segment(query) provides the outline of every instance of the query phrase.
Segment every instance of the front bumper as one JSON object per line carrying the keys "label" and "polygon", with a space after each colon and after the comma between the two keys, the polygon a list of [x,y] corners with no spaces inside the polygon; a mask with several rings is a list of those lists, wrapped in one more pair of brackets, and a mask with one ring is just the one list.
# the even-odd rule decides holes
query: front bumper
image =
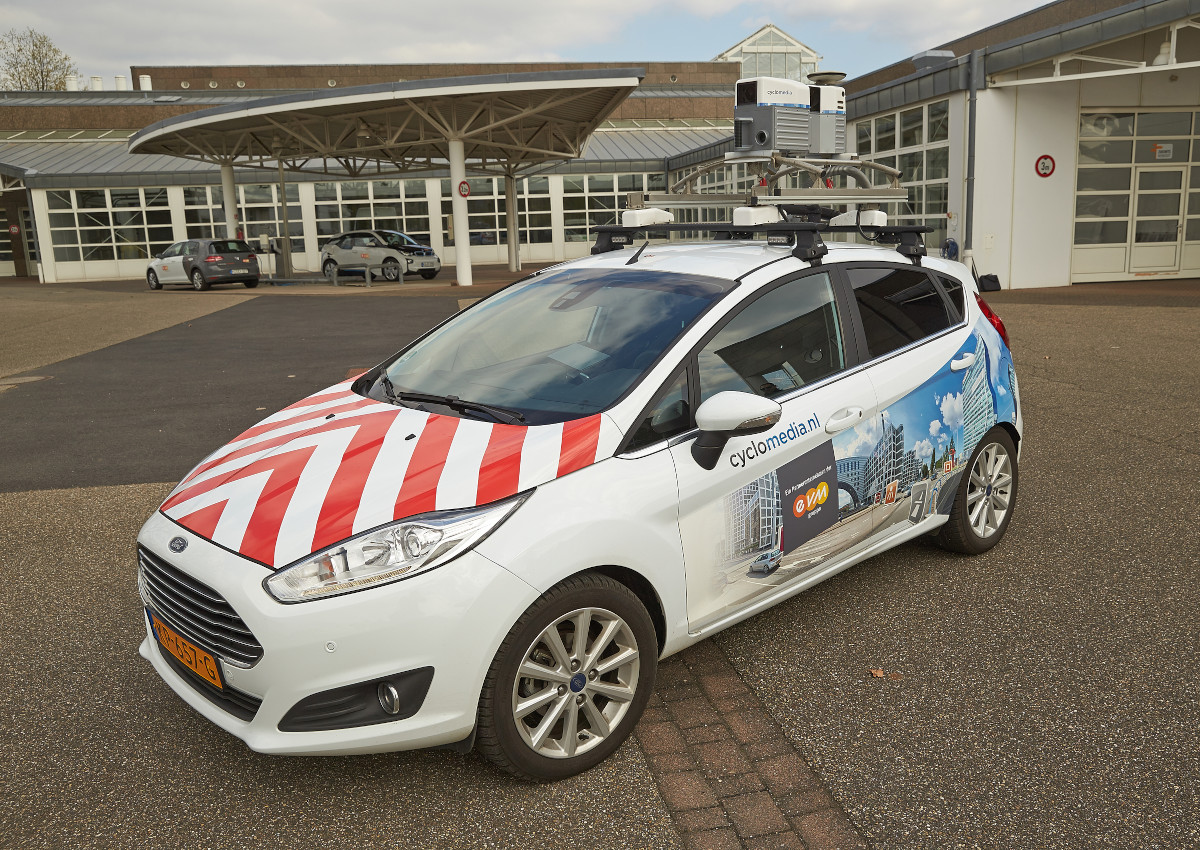
{"label": "front bumper", "polygon": [[[222,662],[222,673],[228,686],[263,701],[251,719],[243,721],[205,696],[189,675],[181,673],[148,630],[139,650],[168,685],[196,711],[259,752],[285,754],[344,754],[394,751],[454,743],[467,738],[473,729],[482,682],[500,643],[518,617],[539,595],[532,587],[474,551],[439,568],[404,581],[325,600],[288,605],[276,602],[261,585],[270,571],[192,534],[156,512],[139,534],[139,544],[225,596],[264,648],[262,658],[248,669]],[[309,695],[424,667],[434,668],[432,682],[420,710],[406,719],[335,730],[280,732],[279,723],[295,704]],[[184,552],[174,555],[167,545],[176,536],[189,542]]]}

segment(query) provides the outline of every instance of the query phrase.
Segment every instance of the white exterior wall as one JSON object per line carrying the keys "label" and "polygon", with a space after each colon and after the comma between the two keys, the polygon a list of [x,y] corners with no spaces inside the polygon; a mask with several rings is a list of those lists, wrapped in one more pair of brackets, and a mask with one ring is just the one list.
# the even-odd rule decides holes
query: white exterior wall
{"label": "white exterior wall", "polygon": [[1016,92],[1010,89],[979,90],[977,97],[975,180],[973,211],[972,252],[975,268],[982,274],[997,274],[1004,288],[1012,285],[1010,228],[1013,216],[1014,155],[1016,124]]}

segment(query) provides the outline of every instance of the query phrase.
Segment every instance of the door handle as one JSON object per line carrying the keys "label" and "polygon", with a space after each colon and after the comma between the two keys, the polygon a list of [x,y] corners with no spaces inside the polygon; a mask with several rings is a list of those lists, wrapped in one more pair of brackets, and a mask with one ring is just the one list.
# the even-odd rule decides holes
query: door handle
{"label": "door handle", "polygon": [[974,353],[967,352],[959,359],[951,361],[950,368],[951,366],[952,371],[961,371],[967,369],[975,362],[976,356]]}
{"label": "door handle", "polygon": [[862,420],[864,412],[863,408],[859,407],[850,407],[839,411],[827,420],[825,428],[826,432],[831,434],[836,433],[852,426]]}

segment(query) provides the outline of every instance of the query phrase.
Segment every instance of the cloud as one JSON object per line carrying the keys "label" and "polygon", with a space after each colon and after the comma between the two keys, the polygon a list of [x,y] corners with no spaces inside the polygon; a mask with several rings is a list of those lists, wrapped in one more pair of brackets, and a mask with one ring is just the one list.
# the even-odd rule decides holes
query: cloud
{"label": "cloud", "polygon": [[937,439],[939,445],[944,445],[948,443],[950,438],[948,432],[943,431],[939,433]]}
{"label": "cloud", "polygon": [[915,444],[914,449],[917,458],[924,461],[928,461],[932,457],[934,450],[932,443],[927,438],[919,441]]}
{"label": "cloud", "polygon": [[882,419],[889,422],[891,421],[891,415],[889,410],[886,409],[881,412]]}
{"label": "cloud", "polygon": [[951,393],[946,395],[940,402],[940,408],[945,426],[951,430],[956,430],[961,427],[963,422],[962,401],[962,393],[956,394]]}
{"label": "cloud", "polygon": [[1003,385],[997,384],[997,393],[1000,395],[1006,395],[1007,391]]}
{"label": "cloud", "polygon": [[937,437],[942,428],[942,424],[940,420],[934,420],[930,422],[929,431],[930,436]]}
{"label": "cloud", "polygon": [[850,439],[838,456],[866,456],[872,453],[881,436],[881,426],[879,421],[873,418],[859,424],[847,434]]}

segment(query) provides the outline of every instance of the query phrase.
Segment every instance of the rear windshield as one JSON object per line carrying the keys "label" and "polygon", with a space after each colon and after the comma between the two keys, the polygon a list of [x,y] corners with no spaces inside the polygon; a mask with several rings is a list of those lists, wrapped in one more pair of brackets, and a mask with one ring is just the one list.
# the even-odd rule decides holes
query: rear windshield
{"label": "rear windshield", "polygon": [[251,249],[246,242],[239,240],[219,240],[210,243],[212,251],[216,253],[251,253]]}
{"label": "rear windshield", "polygon": [[[600,412],[619,400],[703,312],[737,284],[732,281],[709,277],[627,268],[607,269],[564,269],[519,283],[469,309],[405,351],[385,369],[395,390],[456,397],[519,411],[530,425],[555,423]],[[384,390],[376,385],[370,395],[382,398]]]}

